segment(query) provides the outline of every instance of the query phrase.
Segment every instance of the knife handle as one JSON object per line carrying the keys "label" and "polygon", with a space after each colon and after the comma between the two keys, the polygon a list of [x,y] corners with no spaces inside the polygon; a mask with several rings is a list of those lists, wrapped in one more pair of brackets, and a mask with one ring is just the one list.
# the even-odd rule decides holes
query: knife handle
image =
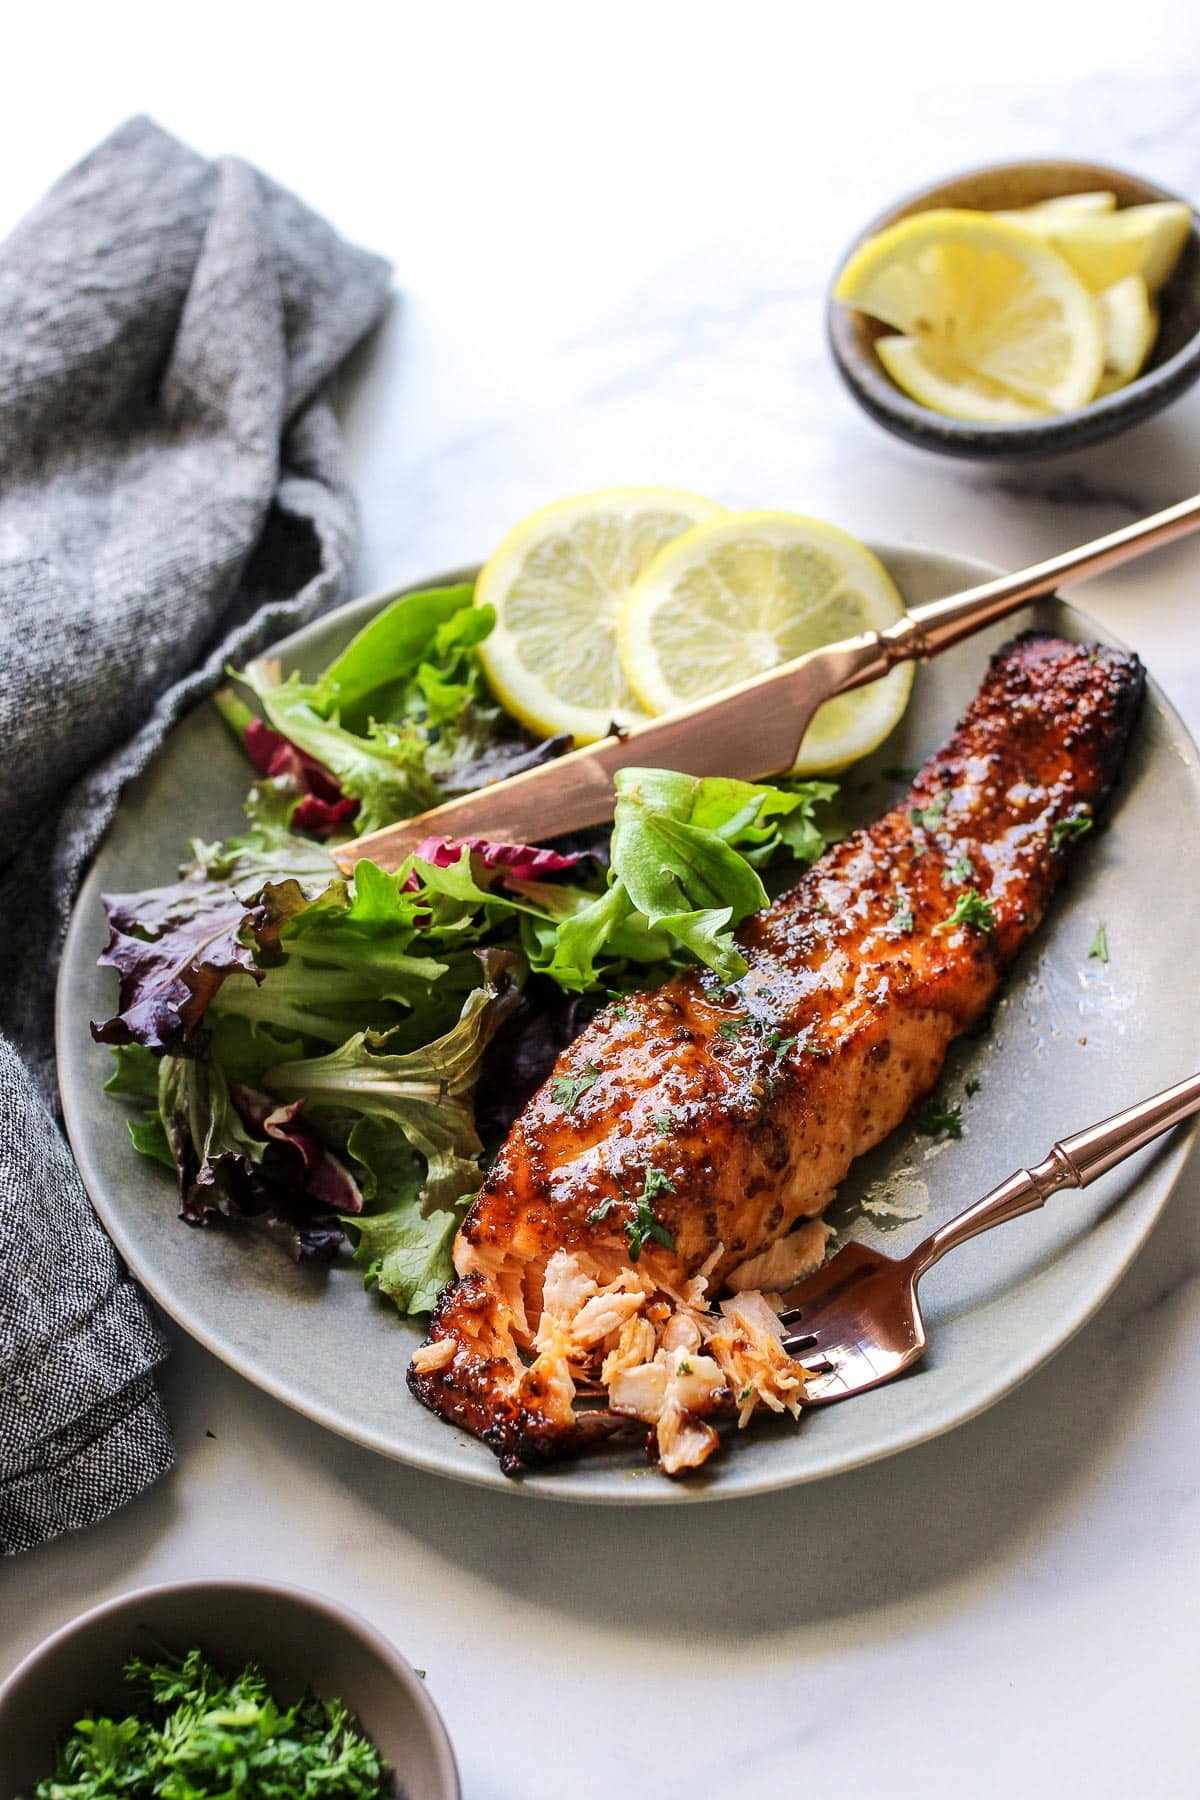
{"label": "knife handle", "polygon": [[891,662],[931,657],[1034,599],[1048,595],[1200,529],[1200,498],[1199,494],[1077,548],[1062,553],[1013,574],[1001,576],[947,598],[911,608],[906,617],[880,635]]}

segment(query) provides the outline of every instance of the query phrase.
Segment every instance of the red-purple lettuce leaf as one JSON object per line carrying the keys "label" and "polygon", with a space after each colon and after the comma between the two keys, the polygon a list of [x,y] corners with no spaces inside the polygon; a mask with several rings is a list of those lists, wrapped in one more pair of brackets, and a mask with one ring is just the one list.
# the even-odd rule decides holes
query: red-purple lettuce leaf
{"label": "red-purple lettuce leaf", "polygon": [[207,1006],[228,976],[242,975],[261,982],[251,946],[243,938],[247,906],[228,884],[193,875],[171,886],[131,894],[102,896],[110,927],[110,941],[99,959],[100,966],[113,968],[119,976],[118,1010],[106,1020],[91,1023],[95,1040],[115,1045],[134,1044],[179,1055],[200,1055],[207,1040],[201,1024]]}
{"label": "red-purple lettuce leaf", "polygon": [[[494,872],[502,884],[507,880],[537,880],[572,869],[582,860],[581,853],[562,853],[556,850],[477,837],[459,839],[431,836],[421,840],[412,853],[416,859],[438,868],[449,868],[460,864],[464,848],[470,852],[473,862],[478,861],[485,870]],[[419,880],[415,873],[409,877],[409,887],[419,887]]]}
{"label": "red-purple lettuce leaf", "polygon": [[278,1242],[296,1262],[327,1262],[345,1238],[337,1214],[324,1196],[314,1191],[314,1183],[333,1182],[340,1198],[358,1191],[345,1170],[348,1187],[330,1170],[323,1175],[313,1146],[306,1145],[303,1154],[282,1122],[277,1127],[289,1144],[257,1132],[243,1120],[219,1066],[209,1061],[168,1057],[161,1064],[158,1108],[178,1173],[181,1218],[192,1225],[207,1226],[222,1220],[245,1224]]}
{"label": "red-purple lettuce leaf", "polygon": [[328,1149],[319,1135],[303,1117],[304,1099],[285,1104],[242,1084],[230,1084],[230,1098],[249,1133],[273,1146],[290,1184],[332,1211],[348,1214],[361,1212],[363,1195],[348,1167]]}
{"label": "red-purple lettuce leaf", "polygon": [[296,798],[290,819],[291,827],[321,838],[333,836],[358,812],[359,801],[343,794],[337,781],[323,765],[252,714],[245,725],[243,741],[247,756],[256,769],[271,780],[288,782]]}

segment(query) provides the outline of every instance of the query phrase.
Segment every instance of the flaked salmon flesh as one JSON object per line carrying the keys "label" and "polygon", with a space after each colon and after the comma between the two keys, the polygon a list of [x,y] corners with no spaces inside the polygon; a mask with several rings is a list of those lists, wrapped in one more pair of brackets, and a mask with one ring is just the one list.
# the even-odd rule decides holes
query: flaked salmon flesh
{"label": "flaked salmon flesh", "polygon": [[719,1422],[802,1408],[804,1371],[784,1353],[770,1296],[821,1262],[826,1231],[819,1219],[854,1158],[875,1146],[935,1087],[949,1043],[984,1017],[1008,968],[1038,925],[1080,838],[1103,809],[1120,767],[1144,682],[1137,658],[1111,649],[1028,633],[996,653],[980,690],[948,744],[927,762],[904,799],[875,823],[832,847],[791,889],[737,932],[748,973],[730,987],[700,968],[601,1010],[566,1052],[514,1125],[454,1242],[454,1269],[408,1375],[413,1393],[444,1418],[483,1439],[509,1472],[574,1453],[633,1423],[669,1474],[697,1467],[717,1448]]}

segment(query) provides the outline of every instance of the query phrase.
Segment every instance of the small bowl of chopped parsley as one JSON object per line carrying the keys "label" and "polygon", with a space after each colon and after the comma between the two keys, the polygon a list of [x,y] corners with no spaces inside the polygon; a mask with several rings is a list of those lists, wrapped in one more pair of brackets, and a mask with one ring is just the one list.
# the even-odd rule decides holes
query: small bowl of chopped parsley
{"label": "small bowl of chopped parsley", "polygon": [[249,1581],[192,1581],[144,1589],[106,1603],[65,1626],[31,1654],[0,1687],[0,1800],[248,1800],[461,1800],[457,1771],[445,1728],[416,1671],[370,1625],[334,1602],[291,1588]]}

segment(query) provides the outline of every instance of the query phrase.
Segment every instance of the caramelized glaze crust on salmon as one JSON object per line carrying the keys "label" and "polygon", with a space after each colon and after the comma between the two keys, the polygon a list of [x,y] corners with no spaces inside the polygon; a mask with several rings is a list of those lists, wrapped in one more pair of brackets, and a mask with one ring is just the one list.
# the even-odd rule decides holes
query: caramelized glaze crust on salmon
{"label": "caramelized glaze crust on salmon", "polygon": [[[1001,649],[953,738],[927,764],[900,805],[829,850],[793,888],[736,934],[749,970],[731,987],[701,969],[605,1008],[564,1053],[512,1129],[454,1244],[455,1269],[408,1375],[413,1392],[429,1407],[488,1443],[509,1471],[576,1451],[627,1422],[639,1422],[669,1473],[697,1466],[717,1444],[714,1420],[767,1409],[798,1411],[804,1373],[781,1352],[777,1316],[763,1295],[784,1288],[823,1259],[822,1214],[853,1159],[881,1141],[936,1084],[949,1041],[981,1020],[1011,963],[1039,923],[1085,825],[1099,815],[1117,775],[1142,689],[1142,669],[1135,656],[1031,633]],[[578,1407],[580,1395],[604,1396],[603,1412]]]}

